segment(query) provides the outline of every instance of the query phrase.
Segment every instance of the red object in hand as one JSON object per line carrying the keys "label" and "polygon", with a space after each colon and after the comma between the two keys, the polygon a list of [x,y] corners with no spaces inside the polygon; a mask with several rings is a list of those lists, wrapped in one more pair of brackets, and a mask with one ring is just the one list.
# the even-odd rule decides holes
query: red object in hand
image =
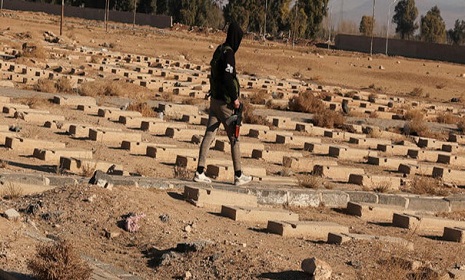
{"label": "red object in hand", "polygon": [[235,138],[237,139],[239,137],[240,131],[240,127],[241,126],[237,125],[235,127]]}

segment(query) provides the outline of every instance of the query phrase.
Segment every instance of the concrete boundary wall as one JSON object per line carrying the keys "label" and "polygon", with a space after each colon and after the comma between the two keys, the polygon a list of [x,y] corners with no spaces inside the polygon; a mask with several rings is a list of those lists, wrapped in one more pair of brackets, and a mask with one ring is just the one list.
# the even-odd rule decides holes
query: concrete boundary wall
{"label": "concrete boundary wall", "polygon": [[[413,58],[445,61],[463,64],[465,64],[465,46],[450,45],[444,44],[428,43],[419,41],[415,41],[396,39],[388,39],[388,55],[395,56],[401,56]],[[335,41],[336,48],[341,50],[362,52],[366,53],[370,53],[371,37],[356,35],[337,34]],[[385,54],[386,50],[386,38],[374,37],[373,40],[373,53],[378,53]]]}
{"label": "concrete boundary wall", "polygon": [[[3,9],[25,11],[42,12],[55,15],[61,15],[61,5],[58,5],[43,3],[30,2],[18,0],[3,0]],[[92,20],[97,20],[104,21],[104,9],[84,8],[81,7],[65,6],[65,17],[74,17]],[[172,20],[171,16],[159,15],[153,15],[138,13],[136,15],[136,25],[146,25],[159,28],[167,28],[172,26]],[[109,21],[125,23],[133,23],[133,13],[120,11],[110,10],[109,13]]]}
{"label": "concrete boundary wall", "polygon": [[[377,204],[386,207],[401,207],[407,210],[413,210],[419,212],[444,212],[461,211],[465,210],[465,195],[454,195],[447,197],[432,197],[407,194],[389,194],[361,191],[329,190],[314,190],[289,188],[284,185],[278,184],[269,185],[264,188],[263,186],[251,185],[244,188],[238,188],[229,184],[214,184],[214,189],[239,193],[255,195],[259,205],[289,205],[303,207],[315,207],[322,206],[336,208],[346,208],[348,202]],[[190,184],[180,180],[172,179],[168,180],[164,179],[157,179],[145,177],[111,176],[115,186],[129,186],[149,188],[154,188],[163,190],[176,189],[183,189],[186,185],[199,186],[195,183]],[[30,184],[57,186],[69,181],[77,183],[88,183],[88,178],[74,176],[68,177],[46,176],[30,174],[31,175],[4,173],[0,173],[0,181],[24,182],[25,181]]]}

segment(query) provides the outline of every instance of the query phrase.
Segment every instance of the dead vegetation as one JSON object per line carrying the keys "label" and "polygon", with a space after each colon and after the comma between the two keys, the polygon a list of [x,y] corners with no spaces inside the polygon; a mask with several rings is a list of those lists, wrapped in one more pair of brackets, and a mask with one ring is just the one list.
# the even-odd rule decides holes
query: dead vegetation
{"label": "dead vegetation", "polygon": [[82,83],[78,91],[80,95],[93,97],[104,96],[130,97],[138,100],[142,99],[150,94],[150,91],[146,88],[130,83],[128,83],[122,80],[116,80],[103,79],[94,81]]}
{"label": "dead vegetation", "polygon": [[297,173],[296,178],[300,187],[315,189],[318,189],[322,187],[323,187],[323,178],[317,175],[305,174],[298,174]]}
{"label": "dead vegetation", "polygon": [[5,199],[17,199],[23,196],[24,194],[24,189],[19,185],[12,182],[6,182],[2,188],[1,189],[1,197]]}
{"label": "dead vegetation", "polygon": [[311,92],[305,92],[298,95],[289,100],[289,109],[293,111],[309,113],[313,113],[314,114],[312,119],[314,124],[321,127],[331,128],[336,127],[341,127],[344,123],[344,116],[340,112],[336,112],[329,109],[324,105],[321,99],[317,97]]}
{"label": "dead vegetation", "polygon": [[136,103],[130,103],[128,107],[127,106],[127,110],[133,111],[137,111],[141,113],[143,117],[154,117],[157,115],[155,111],[145,102],[138,102]]}
{"label": "dead vegetation", "polygon": [[42,244],[38,246],[36,255],[28,261],[28,268],[32,271],[34,276],[39,280],[60,280],[64,279],[75,280],[85,280],[90,279],[92,270],[90,268],[80,257],[81,256],[69,241],[64,240],[56,243],[48,244]]}
{"label": "dead vegetation", "polygon": [[429,195],[446,196],[451,193],[451,189],[444,186],[444,185],[440,179],[422,176],[415,176],[406,186],[405,190],[410,193],[422,195]]}
{"label": "dead vegetation", "polygon": [[266,125],[270,125],[270,124],[266,119],[265,117],[258,115],[254,114],[254,108],[252,104],[251,104],[246,100],[245,99],[242,103],[244,107],[243,108],[243,121],[244,123],[255,124]]}

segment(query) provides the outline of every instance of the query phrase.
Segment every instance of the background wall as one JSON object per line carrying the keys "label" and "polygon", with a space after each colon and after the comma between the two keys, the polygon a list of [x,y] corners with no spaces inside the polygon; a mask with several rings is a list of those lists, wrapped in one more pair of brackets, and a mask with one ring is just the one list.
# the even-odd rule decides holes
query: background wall
{"label": "background wall", "polygon": [[[441,44],[429,43],[418,41],[413,41],[397,39],[388,39],[388,55],[395,55],[407,57],[424,59],[445,61],[465,64],[465,47],[463,46]],[[338,34],[335,39],[335,45],[337,49],[370,53],[371,37],[354,35]],[[386,38],[374,37],[373,40],[373,53],[380,53],[384,54],[386,51]]]}
{"label": "background wall", "polygon": [[[55,15],[61,15],[61,5],[58,5],[43,3],[28,2],[19,0],[3,0],[3,9],[42,12]],[[104,10],[100,9],[65,6],[65,17],[74,17],[92,20],[104,20]],[[152,15],[137,13],[136,16],[136,24],[141,25],[146,25],[159,28],[166,28],[172,26],[172,19],[170,16],[160,15]],[[109,10],[109,21],[125,23],[133,23],[133,12],[127,12],[117,11]]]}

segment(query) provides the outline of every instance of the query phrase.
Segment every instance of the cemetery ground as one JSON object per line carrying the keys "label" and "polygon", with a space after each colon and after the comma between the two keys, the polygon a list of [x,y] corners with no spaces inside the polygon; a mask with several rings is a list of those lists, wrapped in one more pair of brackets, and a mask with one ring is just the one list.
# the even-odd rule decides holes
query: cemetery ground
{"label": "cemetery ground", "polygon": [[[209,102],[194,95],[183,96],[167,86],[164,92],[126,82],[148,72],[134,70],[135,56],[150,57],[182,64],[207,65],[215,46],[224,40],[226,34],[176,25],[168,30],[111,23],[107,33],[102,22],[69,19],[65,22],[63,36],[57,36],[60,18],[40,13],[3,11],[0,18],[0,40],[3,51],[14,49],[25,51],[28,45],[38,52],[11,60],[5,55],[1,63],[10,62],[33,69],[46,69],[80,77],[88,95],[95,99],[108,117],[48,101],[67,88],[32,79],[24,73],[2,68],[1,96],[8,98],[0,103],[24,104],[53,116],[64,116],[63,124],[79,123],[106,129],[95,131],[96,140],[69,135],[69,130],[52,124],[48,127],[35,122],[42,113],[25,110],[21,116],[3,112],[0,116],[0,126],[20,128],[14,137],[61,143],[77,151],[90,151],[92,158],[124,167],[125,177],[149,178],[150,187],[128,183],[106,188],[87,184],[94,170],[80,170],[80,174],[72,174],[28,151],[8,147],[7,143],[0,142],[0,172],[3,180],[0,214],[11,208],[20,212],[20,219],[0,217],[0,268],[18,279],[27,279],[32,274],[26,263],[36,257],[37,246],[55,240],[68,240],[94,270],[93,279],[308,279],[310,275],[301,271],[301,260],[315,257],[328,263],[332,269],[332,279],[463,279],[465,252],[463,236],[458,242],[444,240],[443,228],[420,226],[405,228],[391,223],[392,212],[399,211],[394,206],[385,211],[379,205],[370,207],[380,212],[372,217],[349,215],[346,207],[321,202],[311,206],[294,202],[268,205],[261,203],[262,210],[287,210],[299,215],[299,220],[317,222],[317,231],[326,232],[330,222],[345,227],[352,237],[341,235],[341,244],[331,244],[319,235],[287,236],[270,232],[267,221],[237,221],[220,215],[217,207],[197,207],[183,199],[183,186],[204,187],[191,182],[192,172],[175,169],[174,162],[162,163],[155,157],[131,154],[118,143],[106,142],[101,133],[122,130],[125,137],[142,137],[132,142],[157,143],[157,153],[161,153],[161,147],[176,145],[177,149],[198,151],[198,143],[162,132],[150,133],[141,129],[130,129],[111,117],[109,107],[119,108],[129,101],[156,107],[168,102],[196,105],[201,112]],[[463,66],[448,63],[364,54],[270,42],[265,43],[246,38],[237,55],[238,72],[253,83],[254,79],[300,81],[325,87],[367,92],[382,103],[392,97],[433,105],[437,108],[453,106],[459,115],[464,103],[449,103],[452,98],[464,99],[465,78]],[[267,170],[264,179],[241,189],[276,189],[282,179],[290,193],[321,191],[320,198],[326,193],[355,190],[379,201],[381,197],[397,197],[401,190],[382,189],[380,185],[368,187],[326,178],[325,185],[316,190],[304,188],[291,176],[280,176],[288,171],[281,162],[250,156],[243,157],[244,166]],[[343,158],[341,149],[338,156],[317,157],[321,160],[337,160],[339,165],[363,169],[370,175],[388,176],[396,173],[368,162],[368,156],[355,160]],[[361,113],[346,117],[348,124],[376,125],[397,132],[405,123]],[[463,229],[465,207],[450,207],[447,212],[432,199],[425,207],[439,207],[433,216]],[[289,145],[253,137],[243,137],[242,141],[277,152],[292,153],[309,153]],[[256,106],[256,114],[288,120],[303,122],[309,117],[305,114]],[[456,125],[431,122],[429,128],[438,141],[447,141],[448,133],[457,131]],[[133,233],[124,229],[124,220],[130,213],[146,215],[138,220],[139,229]],[[337,139],[332,130],[329,136],[316,136],[329,145],[348,144],[349,139]],[[448,183],[442,196],[456,195],[462,201],[462,188]],[[209,159],[230,160],[227,152],[212,148]],[[7,179],[9,173],[30,178],[33,182],[10,183]],[[70,180],[78,183],[58,185],[36,183],[44,177],[51,181]],[[215,181],[214,188],[231,189],[230,179]],[[157,76],[172,81],[185,72],[168,72]],[[132,59],[105,58],[106,53],[132,54]],[[113,94],[105,96],[92,94],[110,86]],[[414,194],[404,194],[402,201],[414,205]],[[182,127],[181,132],[204,128],[200,126]],[[259,92],[245,85],[244,92]],[[300,130],[292,136],[309,136]],[[408,139],[400,134],[398,141]],[[429,224],[426,217],[420,225]]]}

